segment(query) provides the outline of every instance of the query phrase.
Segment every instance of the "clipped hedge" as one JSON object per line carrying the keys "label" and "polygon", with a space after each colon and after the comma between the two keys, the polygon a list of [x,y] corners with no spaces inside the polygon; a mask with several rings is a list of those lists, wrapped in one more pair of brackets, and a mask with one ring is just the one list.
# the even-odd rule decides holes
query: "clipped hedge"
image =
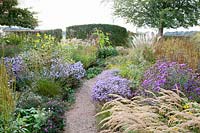
{"label": "clipped hedge", "polygon": [[56,38],[56,40],[61,41],[62,37],[62,29],[54,29],[50,30],[9,30],[4,32],[19,34],[17,35],[33,35],[39,33],[42,35],[46,34],[49,35],[50,35]]}
{"label": "clipped hedge", "polygon": [[128,32],[126,29],[126,28],[115,25],[103,24],[89,24],[85,25],[79,25],[71,26],[66,28],[66,38],[68,39],[72,38],[83,39],[89,39],[94,32],[96,28],[104,32],[105,33],[109,33],[110,40],[113,46],[127,46]]}

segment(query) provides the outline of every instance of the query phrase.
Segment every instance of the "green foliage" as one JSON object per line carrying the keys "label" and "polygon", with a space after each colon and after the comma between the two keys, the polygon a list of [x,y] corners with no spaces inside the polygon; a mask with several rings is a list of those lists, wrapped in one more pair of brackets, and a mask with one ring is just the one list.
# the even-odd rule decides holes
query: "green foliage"
{"label": "green foliage", "polygon": [[112,56],[117,56],[118,55],[118,51],[113,47],[102,47],[104,48],[99,48],[97,52],[97,57],[100,58],[106,58]]}
{"label": "green foliage", "polygon": [[69,103],[74,103],[75,101],[75,90],[71,88],[66,88],[65,91],[65,95],[63,99],[67,101]]}
{"label": "green foliage", "polygon": [[1,47],[0,45],[0,57],[6,56],[4,57],[13,57],[20,53],[22,50],[22,49],[18,47],[20,46],[14,45],[7,45],[3,47],[0,43]]}
{"label": "green foliage", "polygon": [[200,8],[200,2],[197,0],[189,0],[185,1],[181,0],[113,0],[114,4],[114,14],[121,17],[126,19],[127,21],[136,25],[140,27],[141,26],[147,26],[145,25],[155,28],[159,28],[160,30],[161,36],[163,32],[163,28],[170,28],[187,27],[197,25],[199,24]]}
{"label": "green foliage", "polygon": [[36,83],[34,90],[35,92],[42,96],[53,97],[54,97],[58,96],[62,94],[62,89],[59,83],[56,82],[50,79],[43,78],[39,79],[38,81],[36,81],[35,85]]}
{"label": "green foliage", "polygon": [[62,37],[62,29],[52,29],[50,30],[18,30],[20,31],[16,30],[10,31],[5,31],[5,32],[14,34],[20,36],[24,38],[28,36],[32,36],[33,37],[38,34],[42,35],[40,36],[42,37],[46,36],[46,35],[54,37],[56,40],[57,41],[61,41]]}
{"label": "green foliage", "polygon": [[97,42],[99,47],[102,48],[104,48],[106,46],[110,46],[111,44],[108,34],[109,33],[104,34],[101,30],[96,29],[96,30],[93,34],[98,36]]}
{"label": "green foliage", "polygon": [[86,72],[86,76],[88,80],[89,79],[93,78],[102,72],[102,68],[98,67],[93,67],[89,68]]}
{"label": "green foliage", "polygon": [[106,67],[106,60],[101,58],[98,58],[95,63],[94,66],[102,68]]}
{"label": "green foliage", "polygon": [[33,107],[34,108],[39,108],[37,107],[41,106],[42,102],[43,102],[43,98],[40,96],[30,91],[25,91],[27,92],[23,92],[20,96],[17,103],[17,108],[29,109]]}
{"label": "green foliage", "polygon": [[[2,51],[4,50],[4,56],[8,57],[9,56],[14,56],[20,53],[20,52],[27,51],[31,49],[41,50],[39,51],[44,54],[45,51],[45,53],[50,52],[58,46],[58,39],[62,39],[60,38],[55,38],[53,34],[47,32],[46,31],[44,32],[41,31],[41,33],[37,32],[30,32],[30,34],[27,30],[27,32],[23,31],[13,31],[1,38],[0,39],[0,44],[2,44],[2,46],[0,48],[0,54],[2,54],[3,53]],[[62,30],[61,32],[61,38],[62,36]],[[53,31],[49,31],[51,32],[53,33]]]}
{"label": "green foliage", "polygon": [[140,85],[141,81],[142,78],[145,71],[149,66],[149,63],[144,61],[144,62],[139,63],[141,64],[137,64],[129,63],[127,62],[119,67],[120,71],[119,75],[120,74],[123,77],[131,80],[132,82],[132,88],[134,89],[138,89],[136,88]]}
{"label": "green foliage", "polygon": [[104,33],[108,33],[110,40],[111,44],[114,46],[127,46],[128,33],[126,29],[122,27],[114,25],[102,24],[90,24],[86,25],[79,25],[67,27],[66,32],[66,36],[67,40],[69,38],[88,39],[92,36],[91,35],[95,32],[95,29],[101,30]]}
{"label": "green foliage", "polygon": [[19,36],[13,33],[9,34],[8,33],[5,37],[1,38],[4,39],[5,45],[18,45],[22,43],[23,39],[23,37],[21,36]]}
{"label": "green foliage", "polygon": [[72,59],[77,62],[80,61],[82,62],[80,63],[83,63],[85,69],[86,69],[95,63],[97,56],[96,57],[97,48],[94,46],[85,46],[79,45],[77,48],[72,50]]}
{"label": "green foliage", "polygon": [[23,37],[19,36],[17,36],[14,34],[9,34],[1,38],[0,39],[0,57],[4,56],[7,57],[12,57],[18,54],[22,51],[22,48],[20,46],[23,42]]}
{"label": "green foliage", "polygon": [[44,36],[42,36],[38,33],[36,36],[32,36],[35,38],[33,39],[29,42],[30,44],[22,46],[24,50],[25,51],[21,54],[29,70],[33,71],[35,70],[39,71],[44,67],[49,67],[50,65],[50,61],[54,55],[56,59],[57,55],[55,56],[55,54],[53,55],[54,50],[55,52],[56,47],[58,47],[56,42],[54,42],[54,37],[44,34]]}
{"label": "green foliage", "polygon": [[36,133],[41,132],[41,127],[45,124],[47,120],[50,115],[44,108],[40,110],[40,109],[31,108],[29,109],[17,109],[16,114],[18,114],[18,120],[19,118],[22,123],[15,123],[18,124],[24,124],[19,126],[21,126],[25,127],[27,129],[26,133]]}
{"label": "green foliage", "polygon": [[35,13],[29,11],[27,8],[23,9],[17,7],[18,3],[18,1],[16,0],[3,0],[1,4],[0,5],[0,25],[17,26],[19,26],[27,28],[35,28],[38,24],[37,19],[34,18],[34,15]]}
{"label": "green foliage", "polygon": [[[107,59],[106,63],[108,68],[116,68],[120,70],[119,74],[123,77],[128,79],[132,81],[132,88],[137,89],[141,82],[141,80],[146,69],[154,63],[155,59],[153,49],[151,46],[145,45],[140,45],[132,49],[128,50],[128,54],[126,56],[122,56],[120,55],[113,58]],[[148,53],[147,51],[148,49]]]}
{"label": "green foliage", "polygon": [[156,57],[154,51],[155,50],[151,47],[144,47],[143,54],[144,59],[149,62],[151,63],[155,63],[156,61]]}
{"label": "green foliage", "polygon": [[65,124],[65,117],[64,115],[66,110],[66,106],[64,102],[63,101],[59,101],[54,99],[49,101],[43,105],[42,106],[47,110],[45,111],[50,111],[52,112],[45,124],[42,128],[43,133],[44,132],[51,133],[59,133],[63,131]]}

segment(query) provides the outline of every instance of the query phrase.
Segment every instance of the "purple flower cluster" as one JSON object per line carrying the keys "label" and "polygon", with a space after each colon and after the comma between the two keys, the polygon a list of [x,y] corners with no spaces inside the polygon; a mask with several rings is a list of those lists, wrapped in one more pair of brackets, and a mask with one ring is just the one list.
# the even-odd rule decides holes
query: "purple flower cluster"
{"label": "purple flower cluster", "polygon": [[73,64],[70,65],[70,72],[72,76],[73,77],[77,79],[80,79],[84,77],[86,73],[85,69],[84,69],[83,65],[80,61],[78,62],[77,62]]}
{"label": "purple flower cluster", "polygon": [[18,56],[14,57],[11,58],[7,57],[4,58],[4,62],[10,74],[11,72],[17,77],[18,77],[21,71],[22,72],[25,68],[25,64],[22,57],[21,56]]}
{"label": "purple flower cluster", "polygon": [[161,87],[162,88],[172,90],[176,90],[177,88],[184,92],[189,98],[191,94],[192,93],[197,93],[198,89],[199,86],[200,88],[200,83],[197,82],[197,80],[194,80],[196,76],[196,74],[191,70],[193,69],[189,69],[186,64],[179,64],[175,62],[164,62],[158,61],[157,63],[146,71],[144,75],[144,79],[142,83],[142,87],[145,89],[152,90],[155,92],[159,91]]}
{"label": "purple flower cluster", "polygon": [[200,102],[200,78],[196,77],[193,79],[191,79],[187,81],[184,85],[184,89],[186,93],[189,97],[189,99],[196,100],[198,102]]}
{"label": "purple flower cluster", "polygon": [[116,76],[113,71],[105,71],[107,72],[103,72],[99,77],[97,77],[98,79],[92,90],[92,97],[94,101],[104,102],[112,100],[112,98],[108,95],[111,94],[115,94],[120,95],[124,97],[128,98],[133,96],[133,94],[130,87],[130,81],[124,78],[119,77],[121,76]]}
{"label": "purple flower cluster", "polygon": [[80,79],[84,77],[86,72],[84,68],[83,69],[83,64],[80,62],[76,62],[78,63],[70,64],[65,62],[61,62],[63,61],[59,59],[52,59],[52,64],[50,70],[50,77],[57,78],[65,78],[72,77],[78,79]]}

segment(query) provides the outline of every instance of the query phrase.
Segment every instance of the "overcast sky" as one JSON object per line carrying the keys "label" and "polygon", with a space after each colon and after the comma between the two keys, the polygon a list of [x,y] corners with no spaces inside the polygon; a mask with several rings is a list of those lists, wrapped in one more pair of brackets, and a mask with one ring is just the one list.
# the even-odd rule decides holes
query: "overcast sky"
{"label": "overcast sky", "polygon": [[111,4],[102,3],[101,0],[50,0],[20,0],[20,6],[23,7],[31,7],[32,9],[30,10],[38,12],[37,16],[39,21],[40,21],[38,29],[39,28],[45,29],[56,28],[61,28],[65,29],[66,26],[76,25],[83,24],[98,23],[115,24],[126,27],[130,30],[135,31],[135,29],[133,25],[127,24],[122,20],[113,17],[112,12],[112,8]]}
{"label": "overcast sky", "polygon": [[[37,12],[37,17],[40,22],[38,28],[43,29],[47,29],[60,28],[65,29],[65,27],[73,25],[86,24],[96,23],[113,24],[119,25],[125,27],[129,30],[135,32],[136,30],[133,25],[129,24],[127,24],[122,20],[113,16],[112,13],[112,6],[111,4],[101,3],[102,0],[19,0],[20,4],[21,7],[25,7],[32,8],[31,10]],[[190,30],[197,30],[197,28],[190,28]],[[140,29],[137,30],[140,31],[144,31],[144,28]],[[184,29],[180,29],[178,30],[182,30]]]}

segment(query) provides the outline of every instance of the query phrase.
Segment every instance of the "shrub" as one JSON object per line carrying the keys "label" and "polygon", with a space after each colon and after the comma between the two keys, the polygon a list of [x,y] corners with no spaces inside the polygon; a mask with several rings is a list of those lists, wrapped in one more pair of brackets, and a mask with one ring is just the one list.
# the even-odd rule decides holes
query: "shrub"
{"label": "shrub", "polygon": [[20,95],[20,96],[17,103],[17,107],[20,108],[25,109],[29,109],[33,107],[33,108],[37,108],[42,105],[43,100],[41,96],[35,94],[35,93],[28,91],[24,92]]}
{"label": "shrub", "polygon": [[43,104],[43,107],[47,110],[45,111],[49,111],[52,112],[50,116],[48,118],[45,124],[42,128],[42,131],[45,133],[54,133],[61,132],[63,129],[65,125],[65,120],[64,122],[65,118],[64,115],[66,108],[65,103],[61,101],[55,100],[52,100],[48,101],[49,102]]}
{"label": "shrub", "polygon": [[[150,92],[151,97],[145,97],[141,96],[135,97],[131,100],[124,98],[120,96],[112,95],[117,99],[104,104],[101,112],[97,114],[97,117],[105,116],[99,124],[102,129],[100,133],[121,132],[125,132],[129,133],[136,132],[190,132],[200,132],[200,120],[199,118],[200,104],[193,102],[189,102],[187,98],[183,98],[174,92],[169,90],[162,89],[158,96]],[[181,94],[181,92],[178,93]]]}
{"label": "shrub", "polygon": [[195,70],[196,68],[197,70],[199,62],[200,54],[200,48],[196,45],[188,40],[186,39],[182,39],[177,38],[173,39],[170,39],[162,40],[158,43],[155,46],[155,53],[156,57],[160,60],[170,61],[173,62],[177,62],[181,64],[186,63],[184,64],[188,64],[189,67]]}
{"label": "shrub", "polygon": [[34,91],[40,95],[49,97],[53,97],[60,96],[62,93],[62,89],[60,85],[58,85],[60,84],[50,79],[42,78],[36,81]]}
{"label": "shrub", "polygon": [[[182,91],[189,97],[196,95],[196,97],[199,97],[199,93],[197,88],[199,87],[194,84],[189,83],[191,79],[193,82],[197,75],[196,74],[192,72],[193,71],[186,66],[188,65],[183,64],[179,64],[175,62],[162,62],[158,61],[155,65],[150,68],[145,72],[143,81],[142,83],[142,87],[145,89],[152,90],[155,92],[159,91],[161,87],[162,88],[167,89],[171,89],[175,91],[178,89],[179,89]],[[186,85],[187,83],[188,85],[188,86]]]}
{"label": "shrub", "polygon": [[130,97],[132,96],[132,92],[130,86],[130,81],[126,79],[114,75],[113,71],[107,71],[100,75],[102,76],[97,78],[99,78],[95,84],[92,90],[92,97],[94,101],[96,101],[103,102],[112,100],[112,98],[108,95],[111,94],[116,94],[120,95],[124,97]]}
{"label": "shrub", "polygon": [[88,39],[92,34],[95,30],[95,29],[99,29],[100,30],[104,32],[102,33],[109,33],[109,37],[111,42],[113,46],[127,46],[128,33],[126,29],[122,27],[114,25],[102,24],[89,24],[87,25],[83,25],[71,26],[66,28],[66,38],[73,38],[84,39]]}
{"label": "shrub", "polygon": [[96,76],[102,72],[102,68],[98,67],[93,67],[89,68],[86,72],[86,75],[88,79],[94,78]]}
{"label": "shrub", "polygon": [[115,48],[111,47],[102,47],[104,48],[99,48],[97,52],[97,57],[100,58],[106,58],[112,56],[117,56],[118,54],[118,52]]}

